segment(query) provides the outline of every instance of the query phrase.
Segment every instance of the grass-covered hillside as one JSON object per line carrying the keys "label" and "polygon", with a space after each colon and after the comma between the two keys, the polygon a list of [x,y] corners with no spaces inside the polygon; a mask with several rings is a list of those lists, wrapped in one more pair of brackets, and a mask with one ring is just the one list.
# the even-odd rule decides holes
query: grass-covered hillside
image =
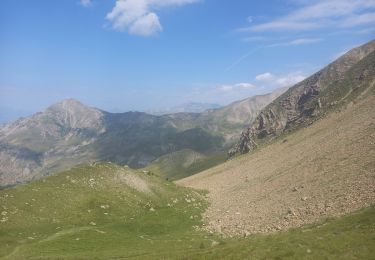
{"label": "grass-covered hillside", "polygon": [[205,207],[202,197],[197,192],[184,188],[178,187],[157,177],[134,171],[111,164],[100,164],[94,166],[78,167],[66,172],[22,186],[0,191],[1,216],[0,221],[0,256],[7,256],[17,259],[32,257],[49,259],[61,257],[74,258],[101,258],[155,254],[162,248],[165,253],[169,250],[189,250],[189,248],[199,248],[201,243],[207,244],[211,242],[198,232],[194,231],[193,226],[200,225],[201,220],[200,213]]}
{"label": "grass-covered hillside", "polygon": [[90,166],[79,167],[26,185],[0,191],[0,259],[121,259],[125,258],[140,259],[239,259],[250,258],[254,259],[285,258],[297,259],[336,258],[350,258],[370,259],[375,253],[375,209],[371,208],[337,220],[324,221],[316,225],[289,231],[265,235],[251,235],[246,238],[221,238],[214,234],[199,231],[197,227],[202,226],[201,214],[206,207],[203,193],[181,187],[157,177],[111,164],[99,164]]}
{"label": "grass-covered hillside", "polygon": [[183,150],[165,155],[152,162],[150,165],[145,168],[145,170],[150,171],[160,176],[169,180],[176,180],[184,178],[200,172],[210,168],[226,161],[227,157],[226,152],[218,152],[210,155],[206,155],[202,154],[190,149],[185,149]]}

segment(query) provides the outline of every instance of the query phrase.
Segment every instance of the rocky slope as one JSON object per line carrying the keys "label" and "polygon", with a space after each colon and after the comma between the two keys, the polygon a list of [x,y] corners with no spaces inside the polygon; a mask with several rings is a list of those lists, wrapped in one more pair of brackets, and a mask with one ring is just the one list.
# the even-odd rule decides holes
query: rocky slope
{"label": "rocky slope", "polygon": [[281,134],[310,123],[313,120],[323,115],[328,110],[335,106],[338,106],[346,100],[352,92],[357,92],[375,78],[373,68],[374,64],[373,53],[375,49],[375,40],[350,51],[328,66],[305,80],[295,85],[282,95],[276,99],[264,109],[260,113],[256,119],[247,130],[242,133],[240,140],[234,148],[230,150],[229,154],[233,155],[237,153],[246,153],[256,148],[257,143],[280,135]]}
{"label": "rocky slope", "polygon": [[67,169],[78,164],[85,164],[97,161],[109,161],[133,167],[142,167],[161,156],[186,149],[206,155],[222,150],[232,142],[232,137],[238,135],[244,126],[239,119],[246,121],[275,98],[281,91],[278,92],[245,100],[223,108],[211,110],[203,113],[182,113],[159,116],[149,115],[145,113],[133,112],[113,114],[95,108],[87,107],[78,101],[71,99],[63,101],[48,108],[44,111],[27,118],[20,119],[12,123],[0,128],[0,186],[4,186],[17,184]]}
{"label": "rocky slope", "polygon": [[[287,229],[319,221],[328,217],[343,215],[375,204],[375,115],[374,111],[375,103],[375,77],[372,73],[372,83],[353,86],[358,90],[351,93],[344,104],[313,124],[288,134],[253,152],[236,158],[216,167],[179,181],[179,185],[208,190],[211,204],[205,214],[206,230],[223,234],[227,236],[246,236],[252,233],[261,233]],[[374,58],[371,64],[367,63],[366,67],[375,65]]]}

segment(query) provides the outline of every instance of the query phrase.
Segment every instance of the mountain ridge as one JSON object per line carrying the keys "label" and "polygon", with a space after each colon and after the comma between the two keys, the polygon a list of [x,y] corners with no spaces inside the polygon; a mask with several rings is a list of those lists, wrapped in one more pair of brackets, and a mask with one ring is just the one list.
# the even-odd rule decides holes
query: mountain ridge
{"label": "mountain ridge", "polygon": [[[96,108],[89,107],[74,99],[67,99],[52,105],[44,110],[26,118],[22,118],[6,125],[0,129],[0,186],[13,185],[51,174],[58,171],[66,170],[75,165],[91,163],[97,161],[108,161],[130,166],[136,168],[143,167],[163,155],[185,149],[191,149],[199,153],[208,154],[222,151],[233,142],[235,136],[239,134],[244,125],[238,122],[232,122],[231,118],[236,118],[236,111],[226,111],[228,107],[201,113],[184,113],[156,116],[141,112],[110,113]],[[248,118],[266,105],[281,92],[279,92],[260,97],[250,109],[244,106],[243,110],[249,113],[242,113]]]}
{"label": "mountain ridge", "polygon": [[164,115],[179,113],[201,113],[207,110],[212,109],[223,107],[223,105],[216,104],[212,103],[189,102],[187,102],[170,108],[160,109],[152,109],[144,111],[146,112],[146,113],[159,116]]}
{"label": "mountain ridge", "polygon": [[235,147],[240,153],[247,153],[195,175],[177,181],[178,184],[198,189],[208,189],[210,205],[205,213],[206,225],[203,229],[229,236],[244,235],[254,233],[265,233],[286,230],[319,221],[325,218],[344,215],[374,205],[375,151],[374,147],[375,129],[375,40],[363,46],[355,49],[322,70],[293,87],[263,109],[254,122],[242,135],[240,141]]}
{"label": "mountain ridge", "polygon": [[[240,139],[234,147],[229,151],[229,155],[232,156],[238,153],[246,153],[257,148],[257,143],[276,137],[285,132],[290,131],[307,123],[317,118],[346,98],[355,89],[357,85],[365,84],[366,80],[371,79],[373,71],[366,72],[371,69],[373,62],[369,56],[375,51],[375,39],[348,52],[321,70],[301,82],[296,84],[269,104],[262,110],[254,121],[241,135]],[[356,78],[358,82],[354,82],[352,85],[344,83],[353,80],[345,75],[364,59],[367,59],[369,63],[358,72]],[[343,85],[341,88],[336,87]]]}

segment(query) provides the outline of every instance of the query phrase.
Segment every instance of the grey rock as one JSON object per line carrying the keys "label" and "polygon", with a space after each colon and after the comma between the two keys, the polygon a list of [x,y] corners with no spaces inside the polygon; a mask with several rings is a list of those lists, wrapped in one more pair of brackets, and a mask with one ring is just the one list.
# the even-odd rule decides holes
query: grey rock
{"label": "grey rock", "polygon": [[229,152],[230,157],[239,153],[246,153],[257,148],[257,140],[266,139],[272,139],[283,133],[304,125],[309,125],[315,117],[322,115],[328,108],[338,104],[350,96],[350,93],[364,82],[369,82],[373,77],[372,69],[373,63],[373,53],[375,49],[375,40],[350,51],[326,67],[310,77],[295,85],[264,108],[246,130],[242,132],[238,142]]}

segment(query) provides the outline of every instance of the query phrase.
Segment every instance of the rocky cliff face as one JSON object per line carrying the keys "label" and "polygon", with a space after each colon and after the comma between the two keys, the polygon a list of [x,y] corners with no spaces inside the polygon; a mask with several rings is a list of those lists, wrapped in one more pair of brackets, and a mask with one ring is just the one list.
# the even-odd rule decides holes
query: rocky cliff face
{"label": "rocky cliff face", "polygon": [[263,139],[272,138],[277,136],[284,132],[300,126],[320,115],[329,108],[350,97],[350,94],[361,86],[370,84],[374,77],[372,67],[374,66],[373,53],[375,49],[375,41],[372,41],[362,46],[354,49],[312,76],[294,86],[263,109],[249,128],[242,132],[239,142],[229,151],[229,155],[232,156],[237,153],[247,153],[257,147],[257,142]]}

